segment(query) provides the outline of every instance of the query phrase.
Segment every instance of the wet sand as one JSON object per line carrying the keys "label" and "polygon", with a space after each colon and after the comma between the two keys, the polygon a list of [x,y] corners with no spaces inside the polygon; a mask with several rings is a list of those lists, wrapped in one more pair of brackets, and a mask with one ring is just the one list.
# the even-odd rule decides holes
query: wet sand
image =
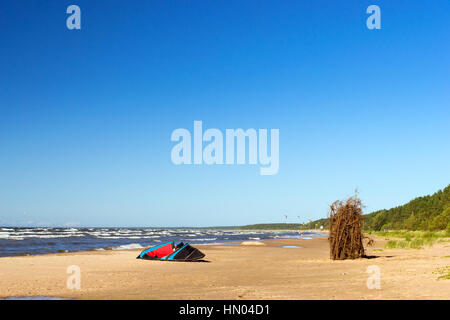
{"label": "wet sand", "polygon": [[[188,263],[139,260],[135,259],[140,250],[109,251],[95,251],[34,256],[0,258],[0,297],[23,296],[44,296],[83,299],[450,299],[450,280],[438,280],[437,269],[450,265],[450,242],[437,243],[433,248],[415,249],[375,250],[384,246],[384,239],[380,239],[366,252],[376,258],[341,261],[330,261],[327,239],[313,240],[276,240],[264,241],[264,245],[196,245],[206,256],[207,262]],[[81,289],[67,290],[67,268],[72,265],[80,266],[81,273]],[[381,273],[381,289],[368,289],[366,283],[369,276],[367,269],[371,265],[379,266]],[[283,248],[283,246],[299,246],[303,248]]]}

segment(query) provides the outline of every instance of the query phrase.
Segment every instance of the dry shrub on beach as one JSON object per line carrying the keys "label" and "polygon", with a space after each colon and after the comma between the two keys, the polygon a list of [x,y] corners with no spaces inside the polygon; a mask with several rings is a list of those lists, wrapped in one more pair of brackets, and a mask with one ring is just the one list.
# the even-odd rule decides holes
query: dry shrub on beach
{"label": "dry shrub on beach", "polygon": [[336,201],[330,206],[329,219],[329,232],[330,258],[334,260],[355,259],[363,257],[365,255],[363,243],[362,224],[362,210],[363,206],[361,201],[358,197],[357,191],[356,194],[345,201]]}

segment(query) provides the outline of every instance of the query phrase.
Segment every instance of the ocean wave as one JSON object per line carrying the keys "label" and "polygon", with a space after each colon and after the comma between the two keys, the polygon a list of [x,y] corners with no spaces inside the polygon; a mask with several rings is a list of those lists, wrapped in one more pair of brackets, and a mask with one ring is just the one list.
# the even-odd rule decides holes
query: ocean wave
{"label": "ocean wave", "polygon": [[200,238],[196,239],[191,240],[193,241],[214,241],[218,239],[216,238]]}
{"label": "ocean wave", "polygon": [[60,238],[78,237],[82,237],[85,235],[81,234],[72,234],[68,235],[60,234],[46,234],[42,235],[38,234],[29,234],[25,235],[23,234],[18,234],[16,235],[12,235],[7,239],[14,239],[14,237],[27,238],[49,239]]}
{"label": "ocean wave", "polygon": [[[172,241],[182,241],[194,244],[209,244],[224,245],[233,242],[240,242],[248,240],[256,241],[274,238],[291,238],[300,239],[298,232],[275,231],[257,231],[235,230],[205,229],[185,228],[175,229],[144,228],[146,229],[132,228],[73,228],[0,228],[0,256],[8,256],[26,254],[38,254],[55,252],[66,248],[70,252],[84,250],[96,250],[95,248],[102,248],[97,250],[119,250],[140,249],[145,248],[141,245],[152,245]],[[317,236],[305,233],[306,238]]]}
{"label": "ocean wave", "polygon": [[136,243],[132,243],[132,244],[121,245],[116,247],[111,248],[114,250],[125,250],[138,249],[145,248],[140,244]]}

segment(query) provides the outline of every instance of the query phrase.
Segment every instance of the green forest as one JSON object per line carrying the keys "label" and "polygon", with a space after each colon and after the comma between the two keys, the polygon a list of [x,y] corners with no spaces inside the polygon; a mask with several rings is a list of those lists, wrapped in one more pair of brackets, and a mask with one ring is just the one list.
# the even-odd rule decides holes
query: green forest
{"label": "green forest", "polygon": [[365,229],[378,231],[383,230],[403,229],[410,230],[428,230],[432,231],[445,229],[450,230],[450,185],[444,189],[437,192],[432,195],[425,196],[417,198],[404,205],[387,210],[381,210],[365,215]]}
{"label": "green forest", "polygon": [[[364,215],[364,229],[376,231],[389,230],[424,230],[429,231],[446,230],[450,235],[450,185],[444,189],[437,192],[432,195],[425,196],[414,199],[408,203],[394,208],[381,210]],[[286,230],[303,229],[303,230],[320,228],[322,225],[326,230],[328,227],[328,218],[326,218],[301,224],[289,224],[285,223],[273,224],[258,224],[239,227],[242,229],[257,229],[261,230],[268,229],[282,229]]]}

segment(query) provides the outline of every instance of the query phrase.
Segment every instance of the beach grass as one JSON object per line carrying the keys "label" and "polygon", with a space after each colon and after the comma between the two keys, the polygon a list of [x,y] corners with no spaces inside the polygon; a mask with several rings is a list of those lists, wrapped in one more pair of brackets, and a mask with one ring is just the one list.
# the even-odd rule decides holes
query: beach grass
{"label": "beach grass", "polygon": [[440,276],[436,279],[441,280],[450,280],[450,266],[446,266],[438,269],[434,272],[432,273],[437,274]]}
{"label": "beach grass", "polygon": [[418,238],[429,239],[436,238],[434,239],[445,238],[450,237],[450,236],[445,230],[437,231],[419,231],[397,230],[390,230],[392,231],[387,231],[369,232],[369,234],[373,234],[381,237],[398,238],[402,238],[406,240],[409,239]]}
{"label": "beach grass", "polygon": [[429,231],[411,231],[398,230],[394,231],[374,232],[372,234],[383,237],[388,241],[385,246],[385,248],[392,249],[422,249],[426,246],[433,246],[437,242],[445,242],[450,241],[446,232],[444,231],[437,231],[433,232]]}

